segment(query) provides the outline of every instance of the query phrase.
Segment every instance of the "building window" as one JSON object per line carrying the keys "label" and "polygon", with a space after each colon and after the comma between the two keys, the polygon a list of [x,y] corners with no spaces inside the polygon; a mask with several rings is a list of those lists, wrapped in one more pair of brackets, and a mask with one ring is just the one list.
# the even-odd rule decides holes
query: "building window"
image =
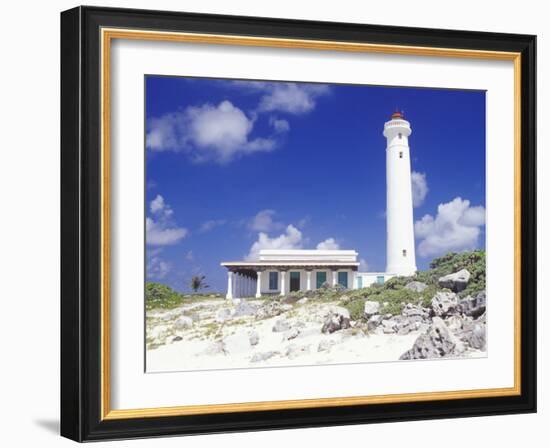
{"label": "building window", "polygon": [[327,273],[325,272],[317,272],[316,275],[316,288],[319,289],[326,281],[327,277]]}
{"label": "building window", "polygon": [[357,288],[359,289],[363,287],[363,278],[362,276],[358,276],[357,279]]}
{"label": "building window", "polygon": [[384,276],[377,276],[376,278],[376,282],[379,284],[383,284],[384,282]]}
{"label": "building window", "polygon": [[407,256],[407,250],[405,249],[404,248],[402,252],[404,258],[405,257]]}
{"label": "building window", "polygon": [[399,158],[403,158],[403,153],[401,150],[399,153]]}
{"label": "building window", "polygon": [[402,139],[402,133],[399,133],[398,135],[399,139]]}
{"label": "building window", "polygon": [[277,290],[278,288],[278,272],[270,272],[269,275],[269,290]]}
{"label": "building window", "polygon": [[346,272],[338,272],[338,284],[339,284],[345,288],[348,288],[348,273]]}

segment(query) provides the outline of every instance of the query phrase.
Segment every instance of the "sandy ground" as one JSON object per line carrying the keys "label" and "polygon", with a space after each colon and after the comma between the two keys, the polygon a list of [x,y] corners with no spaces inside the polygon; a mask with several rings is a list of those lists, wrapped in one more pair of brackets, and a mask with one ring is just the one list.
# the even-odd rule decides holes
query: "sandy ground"
{"label": "sandy ground", "polygon": [[[421,331],[414,331],[406,335],[385,334],[379,329],[369,333],[358,326],[337,331],[331,334],[322,334],[321,329],[326,316],[335,303],[309,301],[304,304],[288,305],[289,310],[278,316],[261,319],[252,316],[245,316],[220,318],[220,314],[234,312],[235,306],[223,300],[212,300],[192,304],[168,311],[152,311],[147,314],[147,372],[154,372],[284,366],[395,361],[413,345]],[[193,321],[187,318],[188,327],[178,329],[176,323],[183,316],[191,317]],[[277,321],[284,321],[289,328],[285,331],[274,331]],[[262,305],[263,301],[250,301],[250,305]]]}

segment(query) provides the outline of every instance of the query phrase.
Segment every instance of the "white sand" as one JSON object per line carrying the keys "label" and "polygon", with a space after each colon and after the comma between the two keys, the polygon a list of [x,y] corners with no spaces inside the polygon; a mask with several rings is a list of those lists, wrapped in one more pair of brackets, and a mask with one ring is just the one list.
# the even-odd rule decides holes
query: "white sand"
{"label": "white sand", "polygon": [[[304,305],[294,305],[293,309],[279,316],[261,320],[251,316],[230,319],[222,324],[216,322],[216,313],[221,307],[233,308],[225,302],[215,300],[205,303],[189,305],[173,311],[148,314],[148,345],[165,343],[147,351],[147,371],[152,372],[280,366],[396,361],[407,350],[411,348],[419,333],[414,331],[406,335],[386,334],[378,332],[367,334],[357,328],[351,328],[328,334],[321,333],[325,315],[332,304],[308,302]],[[291,327],[299,330],[298,336],[291,340],[286,340],[284,332],[276,332],[272,330],[276,320],[285,319]],[[195,313],[195,319],[192,328],[174,331],[173,322],[182,314],[189,316]],[[278,352],[268,359],[252,363],[253,355],[268,352]],[[253,347],[248,340],[250,331],[256,331],[260,340]],[[321,340],[332,345],[326,350],[318,351]],[[181,341],[171,342],[175,336],[182,337]],[[223,351],[220,344],[214,341],[224,340]],[[217,347],[217,352],[212,353],[212,347]]]}

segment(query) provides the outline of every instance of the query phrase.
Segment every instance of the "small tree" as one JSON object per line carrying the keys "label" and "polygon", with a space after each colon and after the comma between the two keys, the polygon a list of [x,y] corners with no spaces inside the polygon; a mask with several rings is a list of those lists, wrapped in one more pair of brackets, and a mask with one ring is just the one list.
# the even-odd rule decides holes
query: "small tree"
{"label": "small tree", "polygon": [[209,288],[209,285],[206,284],[205,279],[205,275],[196,275],[191,278],[190,285],[191,288],[195,293],[203,289]]}

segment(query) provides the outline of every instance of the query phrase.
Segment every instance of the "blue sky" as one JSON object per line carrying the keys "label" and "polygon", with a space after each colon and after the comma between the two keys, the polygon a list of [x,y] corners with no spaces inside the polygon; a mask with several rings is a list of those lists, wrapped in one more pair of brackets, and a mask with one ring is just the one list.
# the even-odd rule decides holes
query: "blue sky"
{"label": "blue sky", "polygon": [[218,80],[198,78],[146,76],[146,251],[148,279],[162,282],[184,292],[192,274],[203,273],[213,291],[225,291],[226,273],[219,262],[255,257],[260,248],[328,248],[355,249],[369,271],[383,271],[385,267],[385,140],[382,133],[384,123],[396,108],[403,111],[413,130],[410,141],[415,203],[414,213],[418,268],[425,269],[433,258],[447,252],[483,247],[485,240],[485,92],[401,87]]}

